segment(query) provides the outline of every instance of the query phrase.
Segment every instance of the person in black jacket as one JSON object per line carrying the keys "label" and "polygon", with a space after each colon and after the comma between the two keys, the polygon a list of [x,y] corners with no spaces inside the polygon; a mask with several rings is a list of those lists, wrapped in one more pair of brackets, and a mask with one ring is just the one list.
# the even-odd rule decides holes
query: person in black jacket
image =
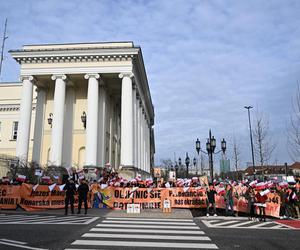
{"label": "person in black jacket", "polygon": [[87,196],[89,191],[89,187],[85,180],[86,179],[82,179],[77,191],[78,191],[78,210],[77,214],[80,214],[81,206],[82,206],[82,202],[84,202],[85,214],[87,214],[88,205],[87,202]]}
{"label": "person in black jacket", "polygon": [[76,192],[76,187],[73,179],[71,179],[66,182],[66,183],[63,190],[65,190],[65,215],[69,214],[68,213],[68,206],[70,202],[71,209],[71,213],[74,214],[74,196]]}
{"label": "person in black jacket", "polygon": [[211,206],[213,209],[214,216],[217,216],[216,211],[215,196],[217,193],[213,184],[211,184],[210,183],[209,188],[207,191],[207,215],[208,217],[210,215],[209,211]]}

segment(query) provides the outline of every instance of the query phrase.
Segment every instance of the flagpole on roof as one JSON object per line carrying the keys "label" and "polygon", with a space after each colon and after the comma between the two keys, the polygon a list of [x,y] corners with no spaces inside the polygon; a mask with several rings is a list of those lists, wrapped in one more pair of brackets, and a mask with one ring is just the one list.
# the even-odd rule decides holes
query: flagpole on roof
{"label": "flagpole on roof", "polygon": [[2,71],[2,67],[4,56],[4,52],[5,40],[9,37],[6,35],[7,27],[7,17],[5,21],[4,32],[2,40],[1,52],[0,61],[0,78],[1,76]]}

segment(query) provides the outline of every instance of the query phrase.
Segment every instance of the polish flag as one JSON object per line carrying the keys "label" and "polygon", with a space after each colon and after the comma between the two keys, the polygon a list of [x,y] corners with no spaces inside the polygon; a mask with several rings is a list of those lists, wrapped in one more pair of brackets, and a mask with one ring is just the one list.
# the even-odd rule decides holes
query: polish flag
{"label": "polish flag", "polygon": [[265,182],[261,182],[256,184],[256,189],[261,190],[266,188],[267,184]]}
{"label": "polish flag", "polygon": [[24,175],[17,175],[19,176],[15,179],[20,182],[24,182],[26,180],[26,176]]}

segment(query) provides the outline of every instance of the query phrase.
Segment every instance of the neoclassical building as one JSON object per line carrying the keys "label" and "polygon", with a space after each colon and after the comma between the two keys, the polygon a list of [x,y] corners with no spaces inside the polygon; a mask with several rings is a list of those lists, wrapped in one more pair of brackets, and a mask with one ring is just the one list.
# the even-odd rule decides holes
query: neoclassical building
{"label": "neoclassical building", "polygon": [[[154,111],[141,50],[131,42],[115,42],[111,43],[94,43],[27,45],[18,50],[11,50],[10,54],[20,65],[21,84],[0,84],[0,90],[5,87],[20,86],[22,89],[19,103],[14,103],[15,107],[19,105],[15,155],[20,159],[25,161],[29,159],[42,165],[83,167],[84,166],[103,166],[108,162],[126,176],[133,176],[138,173],[146,176],[153,165],[155,148],[153,127],[154,123]],[[11,105],[7,102],[0,104],[0,110],[2,105]],[[0,140],[0,155],[1,153],[1,144]]]}

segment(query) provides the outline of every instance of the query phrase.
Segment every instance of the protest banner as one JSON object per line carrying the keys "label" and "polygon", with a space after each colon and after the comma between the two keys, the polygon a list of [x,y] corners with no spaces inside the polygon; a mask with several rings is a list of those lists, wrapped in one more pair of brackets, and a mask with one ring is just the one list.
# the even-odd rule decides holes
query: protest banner
{"label": "protest banner", "polygon": [[[162,209],[165,199],[170,201],[171,208],[205,208],[207,199],[206,190],[200,187],[193,188],[189,187],[163,188],[126,188],[108,187],[104,185],[102,190],[99,185],[94,185],[91,193],[93,198],[97,196],[99,207],[124,210],[127,210],[127,204],[139,204],[140,209]],[[32,185],[23,183],[21,186],[5,185],[0,185],[0,209],[16,209],[18,205],[27,211],[31,211],[47,209],[55,209],[64,208],[65,191],[59,185]],[[266,216],[279,217],[280,205],[280,196],[276,193],[270,192],[266,194],[268,198],[266,202]],[[243,188],[235,188],[240,190],[234,193],[234,210],[238,212],[247,212],[248,204],[244,196],[244,192]],[[224,198],[224,193],[220,192],[215,196],[216,208],[225,209],[226,206]],[[74,206],[77,206],[78,198],[75,194],[75,202]],[[91,207],[90,200],[88,198],[88,206]]]}
{"label": "protest banner", "polygon": [[20,196],[20,191],[19,193],[20,186],[4,185],[0,185],[0,209],[16,209],[19,202]]}
{"label": "protest banner", "polygon": [[202,208],[206,207],[206,200],[207,198],[205,189],[201,188],[189,188],[185,190],[185,188],[171,188],[167,190],[166,189],[165,197],[169,197],[170,200],[173,208]]}
{"label": "protest banner", "polygon": [[109,187],[100,191],[102,198],[102,202],[108,207],[114,209],[118,209],[122,210],[127,209],[127,204],[131,203],[140,204],[141,209],[161,209],[162,192],[166,189],[154,188],[117,188]]}

